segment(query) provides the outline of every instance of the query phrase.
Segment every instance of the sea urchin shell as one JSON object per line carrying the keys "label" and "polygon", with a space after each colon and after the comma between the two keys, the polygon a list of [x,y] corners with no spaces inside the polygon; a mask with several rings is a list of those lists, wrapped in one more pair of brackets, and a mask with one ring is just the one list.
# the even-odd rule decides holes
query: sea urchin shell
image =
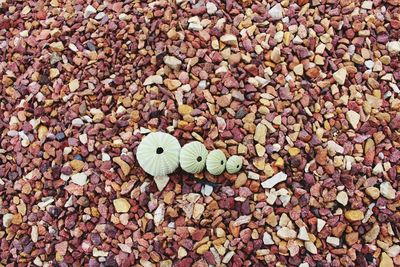
{"label": "sea urchin shell", "polygon": [[144,137],[137,149],[136,157],[140,166],[144,169],[144,171],[154,176],[158,176],[165,175],[172,173],[179,165],[179,156],[181,147],[177,139],[173,136],[169,134],[161,132],[153,132]]}
{"label": "sea urchin shell", "polygon": [[212,151],[211,151],[208,156],[206,162],[206,167],[208,172],[214,175],[220,175],[225,169],[226,159],[225,155],[222,150],[217,149]]}
{"label": "sea urchin shell", "polygon": [[183,170],[187,172],[192,174],[201,172],[204,168],[206,163],[208,152],[205,146],[201,143],[197,141],[186,144],[182,148],[180,154],[180,165]]}
{"label": "sea urchin shell", "polygon": [[228,173],[232,174],[237,172],[242,168],[243,162],[243,158],[240,156],[234,155],[230,157],[229,157],[226,163],[226,169]]}

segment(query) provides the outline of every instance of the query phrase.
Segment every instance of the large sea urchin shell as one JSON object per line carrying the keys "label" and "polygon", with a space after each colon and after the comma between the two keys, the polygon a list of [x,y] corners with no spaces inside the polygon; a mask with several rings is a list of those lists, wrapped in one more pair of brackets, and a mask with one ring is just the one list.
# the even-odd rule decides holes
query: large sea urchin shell
{"label": "large sea urchin shell", "polygon": [[179,165],[179,156],[181,147],[177,139],[173,136],[169,134],[161,132],[153,132],[144,137],[137,149],[136,157],[140,166],[144,169],[144,171],[154,176],[160,176],[169,174],[176,170]]}

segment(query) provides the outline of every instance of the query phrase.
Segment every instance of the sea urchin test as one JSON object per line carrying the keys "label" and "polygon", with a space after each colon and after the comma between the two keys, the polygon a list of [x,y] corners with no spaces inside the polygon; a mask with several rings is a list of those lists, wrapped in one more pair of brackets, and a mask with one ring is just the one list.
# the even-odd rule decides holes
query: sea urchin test
{"label": "sea urchin test", "polygon": [[137,149],[136,156],[139,164],[143,169],[146,172],[154,176],[166,175],[172,173],[178,168],[179,164],[179,158],[181,147],[177,139],[173,136],[167,133],[159,132],[153,132],[144,137]]}

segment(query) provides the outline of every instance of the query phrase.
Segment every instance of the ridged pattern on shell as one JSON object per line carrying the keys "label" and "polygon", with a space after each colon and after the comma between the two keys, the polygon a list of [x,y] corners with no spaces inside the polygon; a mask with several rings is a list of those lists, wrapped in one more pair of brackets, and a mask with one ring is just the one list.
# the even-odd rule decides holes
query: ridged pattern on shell
{"label": "ridged pattern on shell", "polygon": [[[208,152],[205,146],[201,143],[197,141],[186,144],[182,148],[180,154],[180,160],[179,158],[181,168],[185,171],[192,174],[201,172],[204,168],[206,163]],[[200,161],[197,160],[200,159]]]}
{"label": "ridged pattern on shell", "polygon": [[228,173],[232,174],[237,172],[242,168],[243,162],[243,158],[240,156],[234,155],[230,157],[229,157],[226,163],[226,169]]}
{"label": "ridged pattern on shell", "polygon": [[214,175],[219,175],[224,172],[225,168],[226,160],[226,158],[222,150],[216,149],[217,150],[212,150],[208,155],[206,162],[206,167],[208,172]]}
{"label": "ridged pattern on shell", "polygon": [[[173,136],[169,134],[161,132],[153,132],[144,137],[137,149],[136,157],[140,166],[144,169],[143,170],[151,175],[156,176],[166,175],[171,173],[175,171],[179,165],[179,156],[181,147],[177,139]],[[162,148],[163,152],[161,154],[157,154],[157,148]]]}

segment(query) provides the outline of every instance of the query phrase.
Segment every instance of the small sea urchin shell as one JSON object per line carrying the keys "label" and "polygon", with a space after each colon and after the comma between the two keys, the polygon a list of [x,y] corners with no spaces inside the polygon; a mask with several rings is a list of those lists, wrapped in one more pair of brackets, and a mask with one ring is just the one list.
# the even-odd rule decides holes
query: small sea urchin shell
{"label": "small sea urchin shell", "polygon": [[206,162],[206,167],[208,172],[214,175],[219,175],[224,172],[225,168],[226,160],[225,154],[221,150],[217,149],[212,151],[211,151],[208,156]]}
{"label": "small sea urchin shell", "polygon": [[242,168],[243,162],[243,157],[234,155],[230,157],[229,158],[226,163],[226,169],[228,173],[232,174],[237,172]]}
{"label": "small sea urchin shell", "polygon": [[192,174],[201,172],[204,168],[206,163],[208,152],[205,146],[201,143],[197,141],[186,144],[182,148],[180,154],[180,165],[183,170],[187,172]]}
{"label": "small sea urchin shell", "polygon": [[169,174],[173,172],[179,165],[179,156],[181,147],[177,139],[173,136],[169,134],[161,132],[153,132],[144,137],[137,149],[136,157],[140,166],[142,167],[144,171],[154,176],[161,176]]}

